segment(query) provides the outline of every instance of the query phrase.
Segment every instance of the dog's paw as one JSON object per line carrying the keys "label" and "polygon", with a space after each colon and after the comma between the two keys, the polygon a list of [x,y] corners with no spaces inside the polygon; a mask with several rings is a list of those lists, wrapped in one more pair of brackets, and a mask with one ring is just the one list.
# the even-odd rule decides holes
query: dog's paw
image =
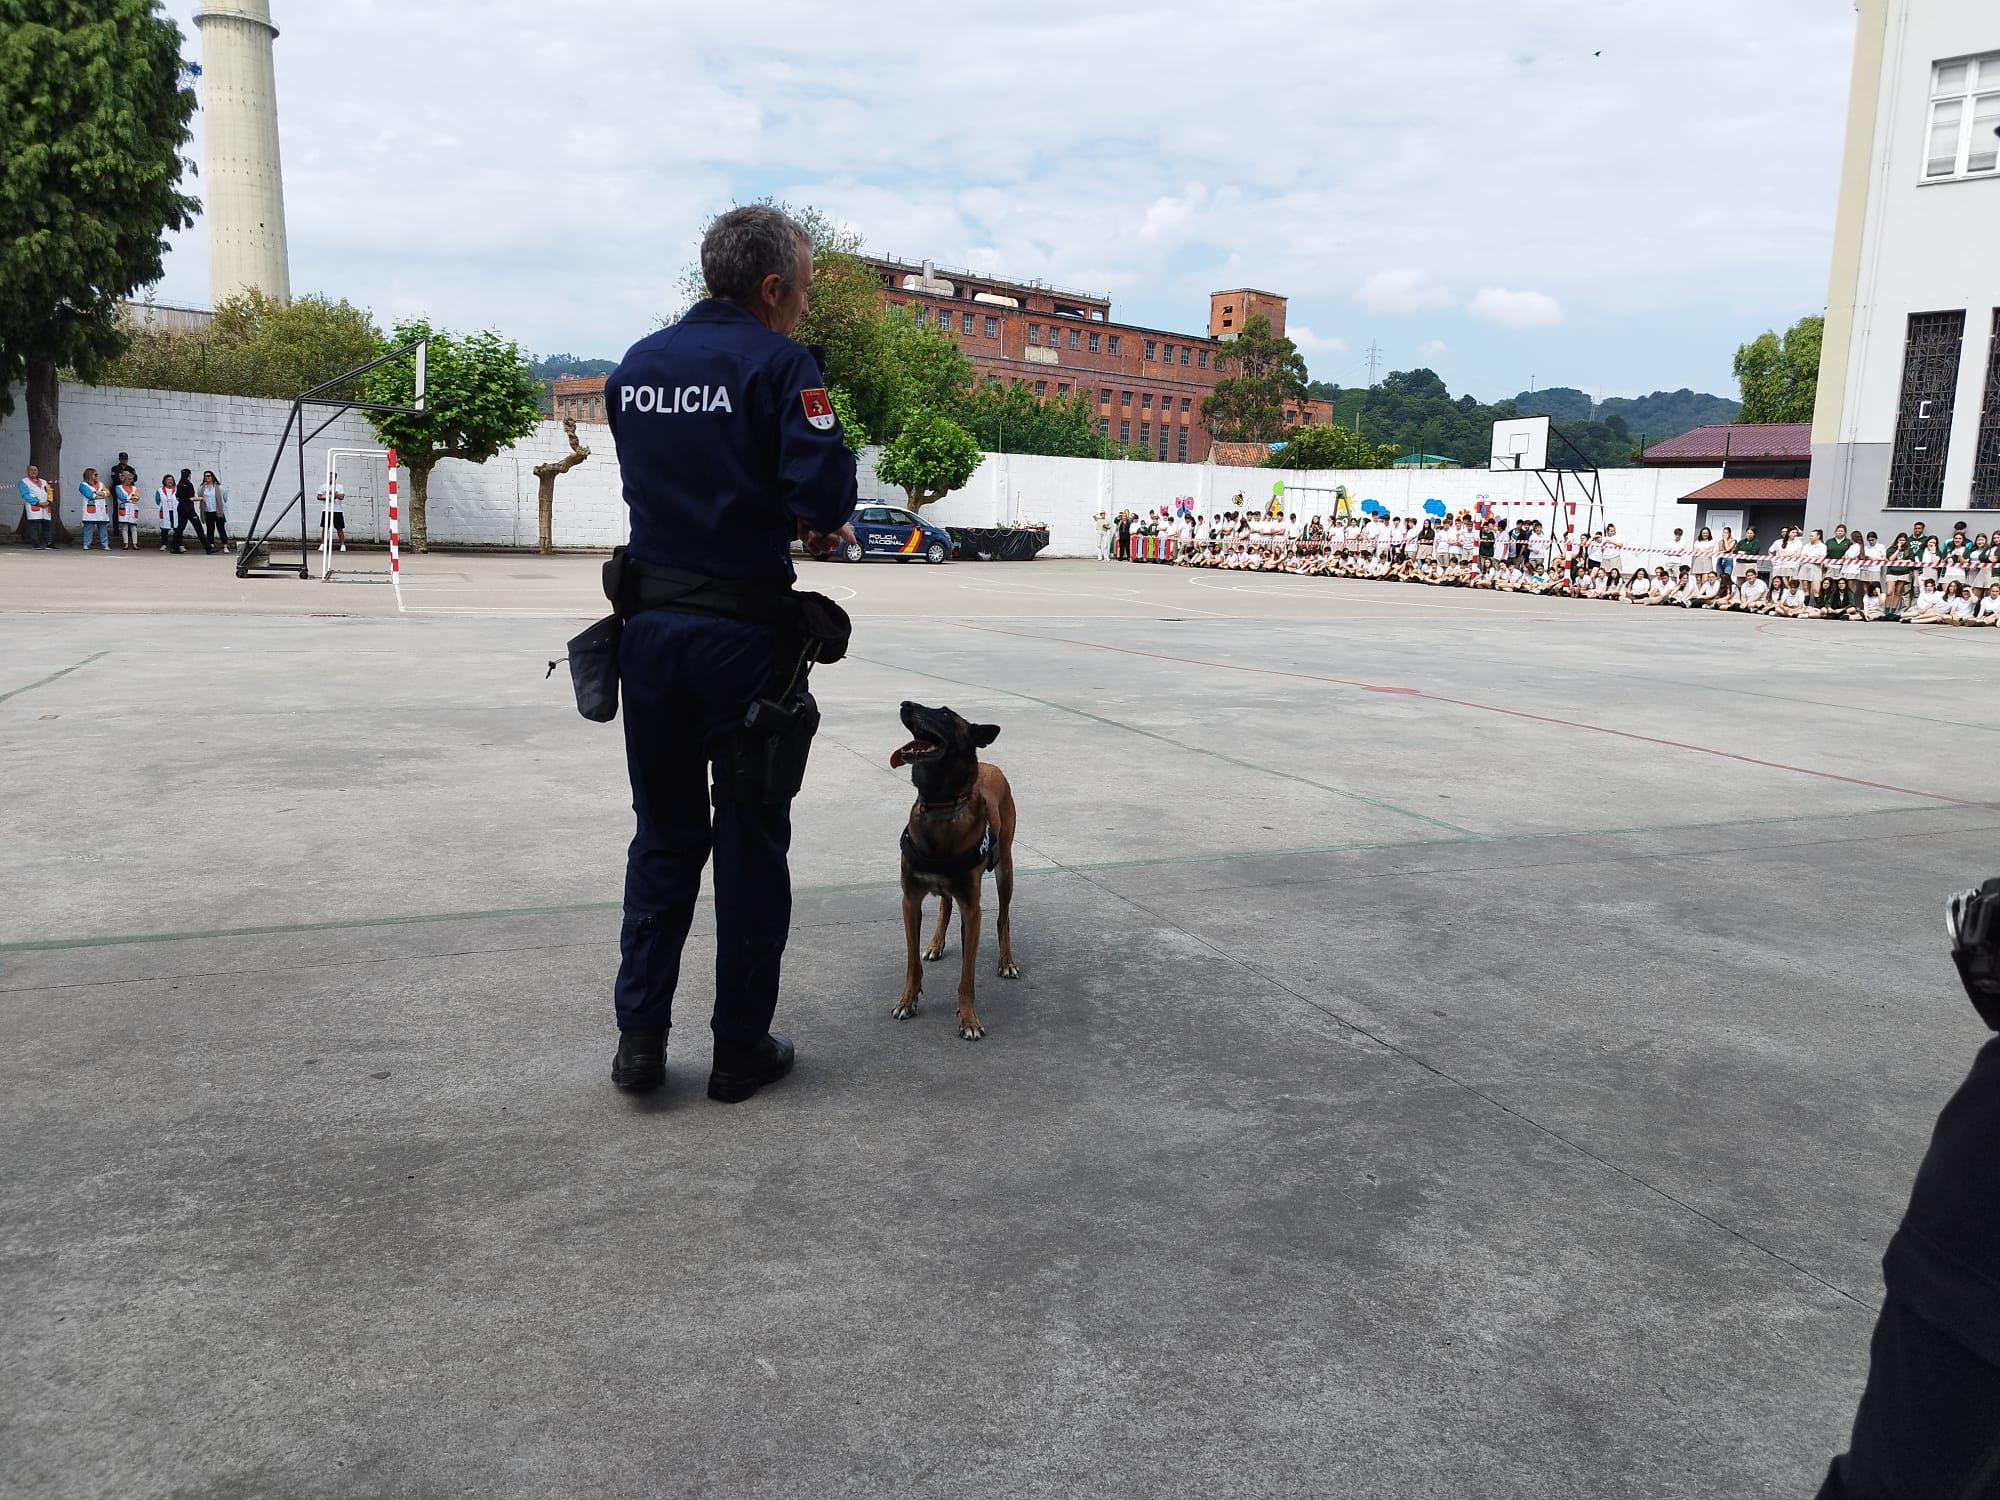
{"label": "dog's paw", "polygon": [[1005,979],[1019,979],[1021,972],[1019,966],[1010,959],[1000,961],[997,971],[998,977]]}
{"label": "dog's paw", "polygon": [[983,1027],[976,1020],[969,1023],[961,1019],[958,1031],[959,1038],[967,1040],[982,1040],[985,1034]]}
{"label": "dog's paw", "polygon": [[919,1007],[919,1001],[915,998],[905,1001],[899,1001],[892,1011],[892,1018],[900,1020],[905,1020],[913,1017],[917,1014]]}
{"label": "dog's paw", "polygon": [[945,948],[941,946],[926,950],[922,955],[923,961],[927,963],[937,963],[945,956]]}

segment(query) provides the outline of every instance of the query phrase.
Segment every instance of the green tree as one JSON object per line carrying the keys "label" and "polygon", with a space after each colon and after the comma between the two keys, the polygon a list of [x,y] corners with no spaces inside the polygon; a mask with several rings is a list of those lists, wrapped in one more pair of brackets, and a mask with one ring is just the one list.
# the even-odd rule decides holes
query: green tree
{"label": "green tree", "polygon": [[898,435],[887,445],[874,466],[877,479],[903,488],[913,508],[920,509],[965,484],[984,458],[974,438],[950,418],[934,410],[921,409],[907,414]]}
{"label": "green tree", "polygon": [[[426,510],[429,476],[438,462],[449,458],[480,464],[534,429],[539,416],[540,383],[533,376],[529,359],[518,345],[489,330],[461,337],[437,332],[424,320],[399,323],[391,335],[391,348],[428,337],[426,410],[415,414],[371,413],[368,419],[379,440],[396,451],[411,475],[409,534],[411,549],[422,553],[428,547]],[[403,358],[378,367],[363,378],[365,400],[406,407],[414,404],[414,362]]]}
{"label": "green tree", "polygon": [[1074,395],[1046,398],[1037,396],[1026,383],[990,379],[966,394],[951,413],[985,451],[1075,457],[1102,458],[1112,451],[1101,434],[1095,406],[1087,397]]}
{"label": "green tree", "polygon": [[1812,420],[1825,319],[1819,315],[1806,315],[1782,335],[1768,330],[1736,351],[1733,368],[1743,398],[1739,420],[1747,423],[1800,422]]}
{"label": "green tree", "polygon": [[98,384],[288,399],[369,361],[381,350],[381,334],[369,313],[344,301],[309,295],[287,304],[254,290],[223,302],[210,326],[199,330],[134,330],[126,349],[102,369]]}
{"label": "green tree", "polygon": [[1378,469],[1390,467],[1397,453],[1395,446],[1370,444],[1349,428],[1333,425],[1291,428],[1283,448],[1273,452],[1263,461],[1263,467],[1288,469]]}
{"label": "green tree", "polygon": [[1218,441],[1277,441],[1287,436],[1286,406],[1307,400],[1307,373],[1304,359],[1290,339],[1273,335],[1267,317],[1250,317],[1240,335],[1216,355],[1216,365],[1227,372],[1203,403],[1202,416],[1211,436]]}
{"label": "green tree", "polygon": [[182,80],[181,31],[150,0],[0,0],[0,416],[12,413],[11,383],[26,381],[31,460],[53,481],[61,474],[58,371],[66,367],[89,379],[123,346],[119,301],[162,277],[167,232],[187,227],[200,205],[179,189],[195,96]]}

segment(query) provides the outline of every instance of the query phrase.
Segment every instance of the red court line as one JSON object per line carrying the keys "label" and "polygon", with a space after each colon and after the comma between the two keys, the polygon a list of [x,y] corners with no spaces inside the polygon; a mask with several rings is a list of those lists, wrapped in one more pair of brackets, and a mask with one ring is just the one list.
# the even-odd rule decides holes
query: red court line
{"label": "red court line", "polygon": [[1785,763],[1612,727],[1430,693],[1422,689],[1378,684],[1307,672],[1235,664],[1116,646],[1102,643],[961,623],[959,628],[1027,640],[1057,643],[1150,659],[1230,671],[1339,685],[1374,693],[1415,697],[1431,702],[1621,738],[1637,742],[1958,806],[2000,812],[2000,804],[1976,801],[1819,769]]}

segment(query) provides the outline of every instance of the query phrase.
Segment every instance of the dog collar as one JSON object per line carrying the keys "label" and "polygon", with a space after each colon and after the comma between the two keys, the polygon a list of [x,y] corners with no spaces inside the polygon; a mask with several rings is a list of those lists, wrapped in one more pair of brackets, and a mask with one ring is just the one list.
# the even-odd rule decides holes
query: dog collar
{"label": "dog collar", "polygon": [[[964,812],[969,805],[972,794],[968,792],[950,804],[930,803],[919,799],[917,806],[920,816],[930,821],[951,821]],[[939,807],[945,810],[933,811]]]}

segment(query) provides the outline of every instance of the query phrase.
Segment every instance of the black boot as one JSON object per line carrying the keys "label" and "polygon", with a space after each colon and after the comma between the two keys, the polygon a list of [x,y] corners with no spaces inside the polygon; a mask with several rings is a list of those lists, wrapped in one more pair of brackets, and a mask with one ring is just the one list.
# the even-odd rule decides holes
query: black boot
{"label": "black boot", "polygon": [[667,1037],[665,1029],[622,1030],[620,1043],[612,1067],[612,1080],[617,1087],[634,1092],[646,1092],[657,1088],[665,1082],[664,1054]]}
{"label": "black boot", "polygon": [[778,1081],[792,1070],[795,1058],[794,1046],[786,1036],[769,1032],[743,1053],[726,1053],[719,1049],[708,1085],[708,1097],[721,1102],[732,1103],[746,1101],[763,1086]]}

